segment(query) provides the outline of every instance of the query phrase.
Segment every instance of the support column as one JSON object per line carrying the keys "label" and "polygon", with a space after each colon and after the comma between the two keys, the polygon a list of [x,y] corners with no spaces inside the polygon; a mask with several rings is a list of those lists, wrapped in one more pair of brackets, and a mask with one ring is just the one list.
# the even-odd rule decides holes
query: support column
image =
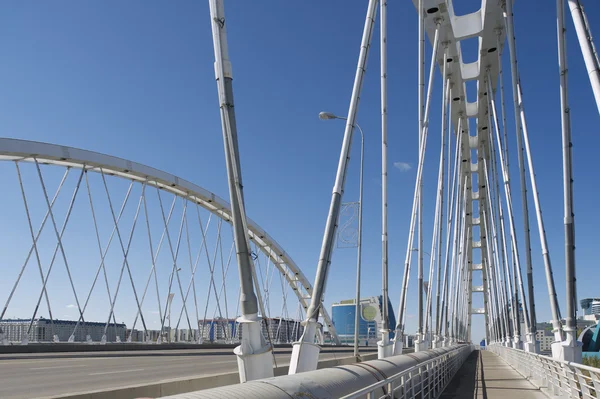
{"label": "support column", "polygon": [[262,320],[258,315],[258,302],[254,290],[252,272],[253,268],[248,241],[245,209],[244,205],[243,188],[234,108],[231,63],[229,63],[223,0],[209,0],[215,57],[215,72],[218,89],[229,186],[236,253],[239,271],[241,292],[241,309],[242,315],[238,320],[242,328],[242,337],[240,346],[234,349],[238,362],[240,381],[244,382],[273,376],[272,353],[271,345],[267,344],[262,334]]}
{"label": "support column", "polygon": [[380,0],[380,46],[381,68],[381,106],[382,128],[382,310],[382,318],[381,333],[382,339],[378,344],[378,358],[384,358],[391,355],[393,348],[389,338],[390,333],[388,303],[388,232],[387,183],[387,169],[388,165],[387,152],[387,0]]}
{"label": "support column", "polygon": [[600,114],[600,66],[598,62],[598,57],[592,39],[592,35],[582,6],[579,0],[568,0],[569,7],[574,24],[578,39],[590,81],[595,100],[599,112]]}
{"label": "support column", "polygon": [[526,177],[525,174],[523,141],[521,130],[521,124],[517,84],[519,77],[518,73],[512,4],[512,0],[506,0],[506,15],[507,38],[509,46],[511,65],[511,78],[513,94],[513,100],[518,151],[517,150],[519,167],[524,234],[525,254],[528,287],[529,309],[529,313],[530,317],[526,334],[526,340],[524,347],[526,351],[536,353],[536,321],[535,302],[531,253],[530,232]]}
{"label": "support column", "polygon": [[294,343],[289,370],[289,374],[294,374],[306,371],[315,370],[317,366],[320,348],[315,342],[318,325],[318,319],[331,260],[341,203],[342,195],[344,190],[348,167],[353,134],[367,61],[377,9],[378,0],[369,0],[365,21],[356,73],[348,113],[346,126],[328,215],[325,228],[310,305],[307,311],[304,332],[299,341]]}
{"label": "support column", "polygon": [[[422,199],[423,185],[420,180],[418,192],[418,236],[417,240],[418,256],[418,285],[417,283],[418,291],[417,295],[418,299],[418,327],[415,342],[415,352],[422,350],[423,318],[423,234],[422,227],[423,197]],[[424,84],[424,12],[425,14],[423,0],[418,0],[418,82],[419,88],[418,92],[419,132],[419,143],[420,147],[424,137],[425,119],[423,106]],[[435,52],[432,59],[435,63]],[[436,40],[437,38],[437,30],[436,32]]]}
{"label": "support column", "polygon": [[557,27],[560,83],[561,118],[562,138],[564,203],[565,253],[566,273],[566,311],[565,340],[560,346],[553,343],[553,356],[565,361],[582,362],[582,344],[576,340],[576,310],[577,309],[575,264],[575,233],[573,203],[572,145],[571,136],[570,111],[568,103],[568,71],[566,55],[566,30],[564,22],[564,0],[557,0]]}

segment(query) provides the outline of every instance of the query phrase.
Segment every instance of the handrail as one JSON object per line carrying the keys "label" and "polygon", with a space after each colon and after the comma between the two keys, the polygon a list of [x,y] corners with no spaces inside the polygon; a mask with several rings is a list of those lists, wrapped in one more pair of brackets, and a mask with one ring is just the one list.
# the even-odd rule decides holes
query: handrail
{"label": "handrail", "polygon": [[550,357],[521,350],[498,345],[490,345],[487,349],[497,354],[521,374],[537,386],[550,397],[560,397],[588,399],[595,399],[600,398],[600,369],[569,361],[558,360]]}
{"label": "handrail", "polygon": [[[367,398],[372,399],[375,391],[379,389],[387,386],[387,394],[381,398],[388,398],[391,392],[395,393],[399,388],[404,388],[404,394],[409,390],[407,388],[415,388],[412,386],[408,387],[406,383],[413,381],[415,375],[423,375],[422,370],[430,370],[432,365],[444,369],[448,362],[459,360],[457,367],[451,368],[449,375],[444,378],[442,386],[431,386],[422,381],[418,381],[421,391],[423,391],[423,385],[429,386],[430,390],[434,390],[438,395],[429,395],[435,397],[439,396],[469,354],[473,351],[474,347],[472,345],[457,348],[439,357],[423,362],[408,369],[397,373],[381,381],[372,384],[359,390],[340,398],[341,399],[354,399],[361,398],[367,395]],[[404,384],[394,387],[394,382],[400,380]],[[407,376],[412,378],[402,381],[402,378]],[[416,393],[411,389],[411,398]],[[429,379],[430,375],[425,378]],[[435,384],[435,376],[433,381]]]}
{"label": "handrail", "polygon": [[472,345],[458,344],[455,346],[440,348],[402,355],[392,356],[384,359],[368,361],[344,366],[332,367],[291,375],[281,376],[182,394],[169,396],[170,399],[208,399],[226,397],[243,397],[247,399],[281,399],[300,396],[317,399],[324,398],[391,398],[412,398],[420,396],[422,398],[436,398],[441,394],[473,349]]}

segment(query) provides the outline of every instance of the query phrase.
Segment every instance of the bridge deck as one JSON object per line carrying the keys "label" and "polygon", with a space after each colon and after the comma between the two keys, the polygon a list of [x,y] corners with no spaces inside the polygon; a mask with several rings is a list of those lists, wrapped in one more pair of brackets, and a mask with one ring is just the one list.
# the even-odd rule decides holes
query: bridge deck
{"label": "bridge deck", "polygon": [[519,399],[532,398],[547,398],[544,394],[496,354],[483,350],[473,352],[455,376],[440,398],[444,399],[455,398],[482,398],[486,399],[503,398]]}

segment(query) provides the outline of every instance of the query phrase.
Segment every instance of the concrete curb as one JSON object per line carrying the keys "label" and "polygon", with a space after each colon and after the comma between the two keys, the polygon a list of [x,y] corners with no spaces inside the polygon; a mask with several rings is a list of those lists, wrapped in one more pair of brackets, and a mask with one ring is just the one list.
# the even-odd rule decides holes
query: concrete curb
{"label": "concrete curb", "polygon": [[[237,371],[232,373],[213,375],[206,375],[194,377],[186,377],[166,380],[151,384],[142,384],[119,388],[86,392],[63,395],[45,397],[40,399],[127,399],[149,397],[158,397],[178,394],[212,388],[239,383],[239,375]],[[353,356],[334,359],[328,359],[319,362],[318,367],[319,369],[356,363],[356,358]],[[285,375],[288,370],[288,364],[275,368],[275,376]],[[361,356],[361,361],[373,360],[377,358],[377,353],[370,353]]]}
{"label": "concrete curb", "polygon": [[[31,343],[27,345],[0,345],[0,354],[45,353],[91,352],[110,352],[133,351],[193,350],[208,349],[218,350],[234,348],[240,344],[221,344],[217,343],[213,344],[209,343],[204,344],[182,343],[149,344],[141,343],[111,343],[103,345],[96,343],[91,344],[81,343],[67,343],[45,344]],[[353,346],[343,346],[323,345],[323,350],[334,348],[347,347],[350,351]],[[275,344],[274,348],[291,348],[292,344]]]}

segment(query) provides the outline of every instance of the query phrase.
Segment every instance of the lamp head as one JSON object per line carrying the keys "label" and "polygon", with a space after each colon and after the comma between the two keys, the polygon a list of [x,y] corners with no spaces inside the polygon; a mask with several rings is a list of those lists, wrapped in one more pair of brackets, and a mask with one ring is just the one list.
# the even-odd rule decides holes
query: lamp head
{"label": "lamp head", "polygon": [[319,114],[319,118],[323,120],[337,119],[340,118],[335,115],[335,114],[328,112],[320,112]]}

